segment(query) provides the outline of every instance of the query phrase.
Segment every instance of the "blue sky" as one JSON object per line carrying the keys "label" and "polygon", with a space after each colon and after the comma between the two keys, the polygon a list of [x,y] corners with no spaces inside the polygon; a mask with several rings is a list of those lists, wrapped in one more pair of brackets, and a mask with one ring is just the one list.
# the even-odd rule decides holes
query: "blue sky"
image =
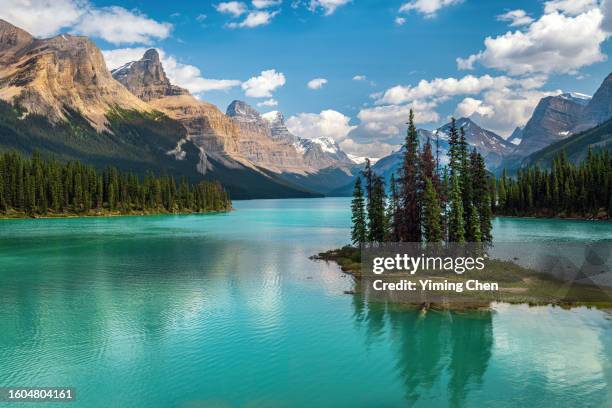
{"label": "blue sky", "polygon": [[61,0],[8,0],[0,16],[42,37],[68,32],[90,35],[103,51],[110,67],[138,58],[146,47],[160,49],[169,75],[177,84],[188,88],[201,99],[214,103],[222,110],[234,99],[246,100],[261,111],[282,110],[292,131],[304,137],[331,136],[352,154],[380,156],[396,148],[403,136],[406,112],[413,107],[420,127],[433,128],[446,122],[450,115],[470,116],[478,123],[505,136],[517,125],[524,125],[541,96],[570,91],[592,95],[611,68],[607,57],[610,52],[610,8],[602,0],[505,1],[499,0],[315,0],[195,1]]}

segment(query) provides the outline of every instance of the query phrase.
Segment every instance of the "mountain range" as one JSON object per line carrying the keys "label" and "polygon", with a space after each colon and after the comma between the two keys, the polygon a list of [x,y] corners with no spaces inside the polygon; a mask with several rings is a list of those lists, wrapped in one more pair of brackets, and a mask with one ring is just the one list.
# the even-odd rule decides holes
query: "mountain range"
{"label": "mountain range", "polygon": [[265,119],[254,109],[244,102],[234,100],[225,113],[212,104],[200,100],[184,89],[171,83],[166,75],[157,51],[153,49],[146,51],[141,59],[109,72],[101,52],[94,43],[85,37],[64,34],[47,39],[39,39],[5,21],[0,20],[0,149],[14,149],[27,153],[37,150],[67,160],[76,159],[99,166],[112,165],[139,173],[166,171],[193,179],[214,179],[222,182],[234,198],[274,198],[319,196],[327,190],[351,180],[360,166],[349,159],[334,141],[326,139],[300,139],[290,134],[280,113]]}
{"label": "mountain range", "polygon": [[[224,112],[212,104],[202,101],[169,80],[156,49],[147,50],[141,58],[109,72],[101,52],[93,42],[86,37],[65,34],[46,39],[39,39],[0,19],[0,150],[14,149],[29,154],[36,150],[66,160],[79,160],[100,167],[111,165],[140,174],[166,172],[193,180],[208,179],[218,180],[225,185],[233,199],[307,197],[350,194],[354,180],[363,167],[363,158],[347,155],[334,140],[316,135],[302,138],[290,133],[281,112],[275,111],[262,114],[243,101],[233,101]],[[524,127],[517,127],[508,140],[466,118],[457,119],[457,126],[464,129],[467,142],[484,156],[489,170],[499,173],[503,167],[512,171],[550,157],[551,152],[571,147],[570,159],[577,160],[584,157],[588,148],[610,148],[609,120],[612,116],[612,74],[609,74],[592,98],[572,92],[543,98]],[[420,142],[430,139],[442,166],[447,158],[449,123],[434,130],[418,129]],[[388,179],[401,163],[402,154],[399,150],[379,160],[372,168]]]}

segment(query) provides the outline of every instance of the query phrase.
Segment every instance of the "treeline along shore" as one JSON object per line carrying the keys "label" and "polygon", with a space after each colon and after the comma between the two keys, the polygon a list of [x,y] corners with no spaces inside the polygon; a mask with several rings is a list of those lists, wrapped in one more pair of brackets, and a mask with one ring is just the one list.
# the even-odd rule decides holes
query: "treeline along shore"
{"label": "treeline along shore", "polygon": [[77,161],[73,161],[65,163],[53,158],[44,158],[36,152],[29,158],[14,152],[0,153],[0,218],[122,215],[184,213],[203,213],[227,211],[231,209],[231,200],[222,185],[216,182],[203,181],[192,185],[184,178],[177,182],[173,177],[165,175],[157,176],[150,173],[143,178],[128,172],[122,172],[113,167],[109,167],[101,171]]}

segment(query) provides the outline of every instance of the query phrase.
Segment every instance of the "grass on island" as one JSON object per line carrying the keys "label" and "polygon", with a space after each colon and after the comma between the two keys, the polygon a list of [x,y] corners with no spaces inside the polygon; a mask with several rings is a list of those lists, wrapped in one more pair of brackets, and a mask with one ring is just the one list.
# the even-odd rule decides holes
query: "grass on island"
{"label": "grass on island", "polygon": [[[492,302],[502,302],[514,304],[545,305],[551,305],[570,308],[581,306],[594,307],[602,309],[612,309],[612,288],[603,289],[597,286],[566,282],[547,274],[528,269],[508,261],[494,260],[487,260],[485,269],[481,271],[475,270],[459,275],[451,271],[436,273],[433,278],[430,272],[426,278],[434,281],[463,282],[473,279],[488,282],[499,282],[499,291],[455,292],[437,292],[438,298],[453,299],[449,302],[437,299],[424,305],[422,298],[418,301],[406,300],[398,300],[413,306],[440,309],[476,309],[489,307]],[[362,277],[361,253],[359,249],[349,246],[320,253],[312,259],[336,262],[344,272],[353,275],[357,278],[355,292],[361,292],[369,277]],[[385,273],[387,279],[393,279],[394,275]],[[419,279],[418,275],[413,275],[413,279]],[[400,278],[406,278],[404,273]],[[394,276],[399,279],[401,275]]]}

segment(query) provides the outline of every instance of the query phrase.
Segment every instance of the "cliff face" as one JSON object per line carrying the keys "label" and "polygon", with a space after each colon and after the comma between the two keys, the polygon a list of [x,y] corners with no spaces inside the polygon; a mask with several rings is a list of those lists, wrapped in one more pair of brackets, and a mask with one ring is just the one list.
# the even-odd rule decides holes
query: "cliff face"
{"label": "cliff face", "polygon": [[610,73],[596,92],[593,97],[585,108],[582,116],[577,126],[575,127],[574,132],[583,131],[594,127],[612,118],[612,73]]}
{"label": "cliff face", "polygon": [[189,95],[187,90],[171,84],[166,75],[160,60],[158,52],[154,49],[148,49],[141,60],[128,63],[123,66],[112,71],[112,76],[126,87],[132,93],[145,101],[149,101],[167,96]]}
{"label": "cliff face", "polygon": [[278,173],[288,172],[293,173],[306,173],[315,171],[315,169],[306,165],[304,158],[298,151],[295,146],[284,141],[273,139],[269,123],[254,109],[249,105],[241,101],[234,101],[227,107],[227,116],[231,118],[241,130],[239,144],[240,154],[257,165],[261,166]]}
{"label": "cliff face", "polygon": [[571,133],[578,122],[584,109],[584,104],[564,95],[548,97],[542,99],[537,106],[531,118],[524,128],[522,135],[522,140],[514,152],[520,156],[525,156],[543,148],[553,143],[568,137]]}
{"label": "cliff face", "polygon": [[107,68],[101,52],[87,37],[61,35],[48,39],[35,39],[24,31],[0,19],[0,99],[12,103],[17,103],[30,114],[38,114],[46,117],[54,123],[67,119],[71,110],[80,113],[98,130],[105,129],[108,124],[106,114],[118,106],[125,110],[151,111],[151,107],[135,96],[114,80]]}

